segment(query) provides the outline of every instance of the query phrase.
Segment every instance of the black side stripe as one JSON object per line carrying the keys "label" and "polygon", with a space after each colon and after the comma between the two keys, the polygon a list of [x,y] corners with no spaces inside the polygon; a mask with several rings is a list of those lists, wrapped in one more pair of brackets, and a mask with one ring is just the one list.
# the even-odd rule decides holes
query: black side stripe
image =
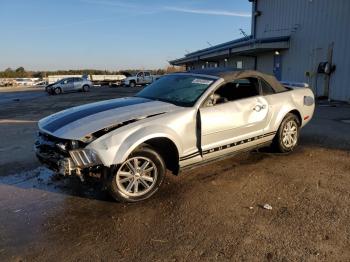
{"label": "black side stripe", "polygon": [[125,98],[112,100],[104,103],[100,103],[98,102],[86,108],[79,110],[73,111],[70,113],[67,112],[67,114],[52,121],[43,127],[44,130],[48,130],[50,132],[54,132],[62,127],[75,121],[91,115],[99,113],[105,111],[122,107],[134,105],[144,103],[151,102],[151,100],[146,99],[138,97],[133,97],[129,98]]}
{"label": "black side stripe", "polygon": [[[241,145],[247,143],[255,141],[269,136],[275,135],[278,132],[274,131],[276,132],[271,132],[261,135],[250,138],[235,142],[225,145],[217,147],[203,151],[203,155],[219,151],[233,147]],[[198,152],[196,152],[191,154],[180,158],[180,161],[182,161],[190,159],[199,155],[201,154]]]}
{"label": "black side stripe", "polygon": [[189,159],[197,156],[201,154],[197,151],[197,152],[192,153],[186,156],[181,157],[180,160],[181,161]]}

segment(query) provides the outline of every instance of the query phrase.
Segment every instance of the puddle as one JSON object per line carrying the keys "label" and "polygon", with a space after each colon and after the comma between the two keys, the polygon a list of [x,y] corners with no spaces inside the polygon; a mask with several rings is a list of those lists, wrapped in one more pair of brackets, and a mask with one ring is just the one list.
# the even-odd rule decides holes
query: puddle
{"label": "puddle", "polygon": [[33,170],[25,171],[10,175],[2,177],[0,177],[0,183],[2,183],[10,185],[15,185],[28,182],[30,180],[36,179],[42,180],[46,179],[47,181],[53,174],[54,176],[53,172],[48,169],[44,167],[39,167]]}
{"label": "puddle", "polygon": [[102,200],[106,198],[105,192],[102,192],[100,188],[100,183],[96,183],[91,182],[87,183],[83,183],[76,177],[64,177],[60,175],[56,174],[50,170],[44,167],[38,167],[32,170],[20,172],[15,174],[3,177],[0,177],[0,184],[5,184],[25,189],[29,189],[33,188],[50,192],[58,193],[62,193],[67,195],[78,196],[89,198],[98,199]]}

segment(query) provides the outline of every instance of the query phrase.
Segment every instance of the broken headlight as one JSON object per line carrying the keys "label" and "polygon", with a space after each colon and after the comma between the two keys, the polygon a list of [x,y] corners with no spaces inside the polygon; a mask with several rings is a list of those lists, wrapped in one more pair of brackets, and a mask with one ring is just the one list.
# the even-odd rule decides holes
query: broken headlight
{"label": "broken headlight", "polygon": [[79,147],[79,141],[73,140],[70,142],[70,148],[73,149],[78,149]]}
{"label": "broken headlight", "polygon": [[57,143],[56,145],[61,151],[66,152],[67,152],[67,144],[65,143]]}
{"label": "broken headlight", "polygon": [[73,150],[69,151],[69,153],[76,166],[81,167],[87,167],[96,165],[101,164],[101,161],[95,151],[94,151],[90,149],[81,149],[79,150]]}

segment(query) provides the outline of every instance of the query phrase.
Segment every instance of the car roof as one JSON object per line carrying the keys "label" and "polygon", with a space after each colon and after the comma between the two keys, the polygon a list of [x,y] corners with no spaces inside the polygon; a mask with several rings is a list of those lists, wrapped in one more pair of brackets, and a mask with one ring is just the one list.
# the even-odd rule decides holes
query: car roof
{"label": "car roof", "polygon": [[218,77],[223,79],[227,82],[229,82],[242,78],[247,78],[252,77],[261,78],[267,82],[276,92],[281,92],[289,90],[283,86],[274,76],[267,74],[254,70],[242,70],[230,68],[208,68],[210,69],[205,69],[191,70],[184,73],[193,74],[197,74],[205,76],[213,76]]}

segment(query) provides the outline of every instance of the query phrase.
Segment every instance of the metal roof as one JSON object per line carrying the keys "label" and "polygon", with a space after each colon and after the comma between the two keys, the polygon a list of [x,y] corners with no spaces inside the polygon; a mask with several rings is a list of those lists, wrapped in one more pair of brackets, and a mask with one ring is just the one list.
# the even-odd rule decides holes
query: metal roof
{"label": "metal roof", "polygon": [[186,72],[186,73],[197,74],[214,76],[221,77],[226,74],[231,74],[240,71],[244,71],[240,69],[238,69],[227,67],[221,67],[223,68],[217,67],[219,68],[214,68],[198,69],[187,71]]}
{"label": "metal roof", "polygon": [[278,49],[289,49],[289,44],[290,36],[284,36],[255,39],[250,36],[231,41],[194,52],[186,55],[182,58],[170,61],[170,64],[175,65],[180,65],[188,62],[192,62],[196,61],[205,60],[211,57],[227,56],[234,54],[240,55],[239,54],[247,55],[248,54],[252,55],[256,53]]}

